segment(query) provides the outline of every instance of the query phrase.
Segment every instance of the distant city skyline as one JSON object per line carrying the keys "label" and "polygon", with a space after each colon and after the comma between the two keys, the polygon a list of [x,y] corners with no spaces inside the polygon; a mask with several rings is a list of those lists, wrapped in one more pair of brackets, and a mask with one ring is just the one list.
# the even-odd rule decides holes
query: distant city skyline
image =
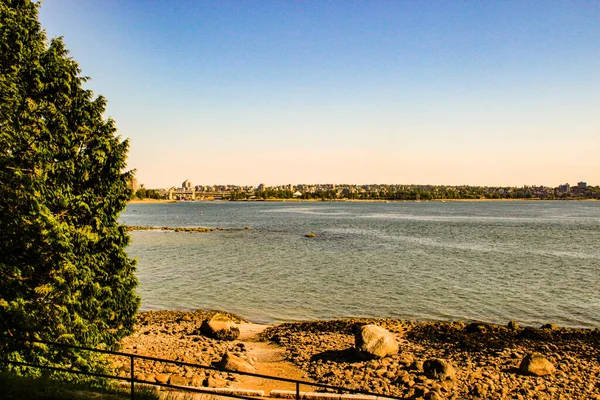
{"label": "distant city skyline", "polygon": [[79,62],[83,75],[92,77],[87,86],[108,99],[107,116],[115,119],[119,134],[131,140],[129,166],[138,170],[137,179],[148,187],[169,187],[187,177],[196,184],[279,185],[293,183],[381,183],[488,186],[557,185],[584,180],[595,186],[600,182],[600,56],[600,9],[595,2],[542,1],[450,2],[441,1],[319,2],[240,1],[236,2],[108,0],[104,1],[55,0],[42,2],[40,19],[49,37],[62,36],[73,57]]}
{"label": "distant city skyline", "polygon": [[168,188],[138,188],[135,178],[130,183],[137,199],[145,198],[192,201],[221,200],[246,201],[287,199],[310,200],[399,200],[403,201],[440,200],[455,200],[459,199],[470,200],[485,199],[489,200],[512,199],[571,200],[578,199],[593,199],[600,200],[600,186],[591,185],[581,180],[575,186],[568,183],[556,187],[540,186],[503,187],[477,186],[414,185],[398,184],[367,184],[363,185],[343,184],[293,184],[270,186],[264,184],[254,185],[237,185],[233,184],[217,185],[195,185],[187,179],[181,185]]}
{"label": "distant city skyline", "polygon": [[325,186],[330,185],[337,186],[363,186],[367,185],[410,186],[442,186],[457,187],[461,186],[486,187],[517,187],[534,186],[538,187],[542,186],[555,188],[563,186],[600,186],[600,184],[592,183],[584,180],[580,180],[569,182],[569,181],[556,185],[529,184],[511,185],[476,185],[460,184],[456,185],[446,184],[437,184],[410,182],[364,182],[360,183],[342,182],[292,182],[276,184],[271,185],[264,182],[249,184],[239,184],[232,182],[218,182],[214,183],[194,182],[189,179],[185,179],[181,184],[174,184],[163,187],[149,187],[143,182],[139,182],[136,177],[134,180],[136,186],[141,185],[149,189],[160,189],[183,188],[192,189],[192,188],[217,186],[248,187],[259,188],[262,186],[272,188],[290,187],[290,189],[299,185],[308,185]]}

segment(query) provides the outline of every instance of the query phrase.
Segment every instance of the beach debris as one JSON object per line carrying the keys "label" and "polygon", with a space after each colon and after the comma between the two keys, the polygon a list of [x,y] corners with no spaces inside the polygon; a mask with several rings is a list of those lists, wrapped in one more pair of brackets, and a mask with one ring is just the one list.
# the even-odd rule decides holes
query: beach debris
{"label": "beach debris", "polygon": [[398,353],[399,348],[395,338],[388,330],[374,324],[367,324],[369,325],[364,325],[358,329],[355,335],[355,348],[359,353],[373,357],[381,358]]}
{"label": "beach debris", "polygon": [[423,369],[424,373],[428,378],[433,379],[437,379],[442,380],[449,379],[453,378],[456,372],[454,368],[450,362],[444,359],[438,358],[425,360],[423,364]]}
{"label": "beach debris", "polygon": [[309,233],[304,236],[308,238],[313,238],[317,236],[315,233]]}
{"label": "beach debris", "polygon": [[542,376],[549,375],[555,372],[555,368],[553,364],[545,358],[542,354],[537,352],[533,352],[524,357],[520,364],[519,369],[520,372],[525,375]]}
{"label": "beach debris", "polygon": [[248,362],[242,358],[232,354],[227,351],[223,356],[221,360],[218,364],[221,368],[232,371],[243,372],[255,373],[256,371],[254,367]]}
{"label": "beach debris", "polygon": [[251,229],[250,226],[245,226],[244,230],[245,229],[246,230],[250,230]]}
{"label": "beach debris", "polygon": [[231,341],[237,339],[240,333],[239,329],[234,322],[227,316],[223,314],[215,314],[212,318],[203,320],[199,331],[204,335],[219,340],[227,340]]}

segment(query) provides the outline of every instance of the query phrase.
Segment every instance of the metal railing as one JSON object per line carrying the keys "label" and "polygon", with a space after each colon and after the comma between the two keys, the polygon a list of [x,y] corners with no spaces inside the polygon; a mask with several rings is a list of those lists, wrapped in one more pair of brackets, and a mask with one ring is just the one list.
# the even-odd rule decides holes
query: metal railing
{"label": "metal railing", "polygon": [[256,400],[257,396],[250,396],[232,393],[221,392],[217,393],[209,388],[203,388],[191,386],[183,386],[137,379],[135,375],[135,359],[172,364],[181,366],[248,376],[295,384],[295,399],[300,400],[300,385],[315,387],[327,390],[331,392],[357,394],[400,400],[405,398],[361,390],[300,380],[247,372],[229,370],[217,367],[159,358],[115,351],[105,350],[41,340],[24,339],[23,342],[37,343],[70,349],[87,351],[130,358],[130,373],[128,377],[83,371],[60,367],[6,360],[0,360],[0,363],[4,363],[26,367],[47,369],[53,371],[124,381],[129,382],[131,399],[135,399],[135,387],[136,383],[197,393],[201,393],[247,400]]}

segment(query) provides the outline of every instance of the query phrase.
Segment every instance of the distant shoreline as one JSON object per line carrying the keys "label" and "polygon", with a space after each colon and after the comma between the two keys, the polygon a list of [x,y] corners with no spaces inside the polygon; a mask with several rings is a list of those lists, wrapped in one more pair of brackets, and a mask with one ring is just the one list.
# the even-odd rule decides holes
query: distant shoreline
{"label": "distant shoreline", "polygon": [[128,204],[138,204],[157,203],[174,203],[178,202],[177,200],[159,199],[136,199],[128,201]]}
{"label": "distant shoreline", "polygon": [[424,203],[435,202],[440,203],[449,202],[504,202],[527,201],[542,201],[561,202],[584,201],[595,202],[599,199],[552,199],[530,198],[514,198],[512,199],[444,199],[422,200],[396,200],[392,199],[388,200],[378,199],[337,199],[333,200],[311,199],[259,199],[237,200],[218,199],[190,200],[147,199],[141,199],[130,200],[127,204],[154,204],[201,202],[273,202],[280,203],[284,202],[303,203],[314,203],[318,202],[329,203],[420,203]]}

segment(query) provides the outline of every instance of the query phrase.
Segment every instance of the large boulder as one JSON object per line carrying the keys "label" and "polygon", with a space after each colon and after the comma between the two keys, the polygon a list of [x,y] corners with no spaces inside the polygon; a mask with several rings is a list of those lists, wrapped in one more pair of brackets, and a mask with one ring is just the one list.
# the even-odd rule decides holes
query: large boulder
{"label": "large boulder", "polygon": [[551,374],[555,372],[555,368],[553,364],[549,361],[540,353],[535,352],[527,355],[521,362],[519,367],[519,371],[523,374],[528,375],[539,376],[543,376]]}
{"label": "large boulder", "polygon": [[219,366],[224,369],[231,371],[255,373],[256,371],[252,365],[242,358],[234,355],[230,353],[225,353],[219,363]]}
{"label": "large boulder", "polygon": [[237,339],[240,333],[239,329],[234,322],[228,316],[221,314],[216,314],[211,318],[203,321],[200,328],[202,334],[209,337],[220,340],[233,340]]}
{"label": "large boulder", "polygon": [[357,351],[361,354],[371,357],[381,358],[398,353],[399,348],[394,336],[386,329],[373,324],[361,326],[355,333],[355,346]]}
{"label": "large boulder", "polygon": [[443,359],[437,358],[435,359],[430,359],[426,360],[423,364],[423,370],[425,375],[430,379],[437,379],[441,380],[450,379],[454,376],[456,372],[454,368],[451,363]]}

